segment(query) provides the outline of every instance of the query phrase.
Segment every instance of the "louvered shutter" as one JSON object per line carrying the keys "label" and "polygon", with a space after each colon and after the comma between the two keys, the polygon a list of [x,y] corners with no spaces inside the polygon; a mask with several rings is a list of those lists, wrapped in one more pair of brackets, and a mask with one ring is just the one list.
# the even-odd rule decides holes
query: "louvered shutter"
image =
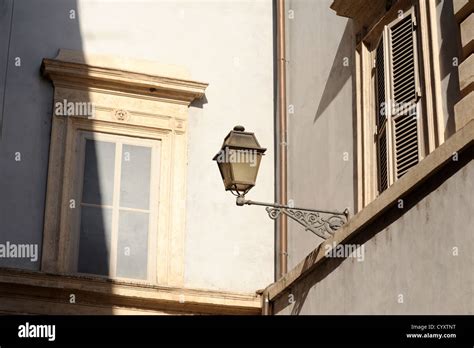
{"label": "louvered shutter", "polygon": [[402,20],[389,27],[389,33],[390,43],[389,56],[391,72],[391,98],[393,104],[391,108],[391,117],[393,129],[393,155],[395,175],[396,179],[402,177],[408,170],[419,162],[419,147],[420,143],[419,126],[418,87],[416,40],[415,25],[413,16],[413,12],[407,12]]}
{"label": "louvered shutter", "polygon": [[376,51],[376,89],[377,111],[377,147],[379,192],[384,191],[388,186],[388,165],[387,142],[387,112],[385,92],[386,91],[385,84],[386,83],[385,76],[384,49],[384,41],[381,39]]}

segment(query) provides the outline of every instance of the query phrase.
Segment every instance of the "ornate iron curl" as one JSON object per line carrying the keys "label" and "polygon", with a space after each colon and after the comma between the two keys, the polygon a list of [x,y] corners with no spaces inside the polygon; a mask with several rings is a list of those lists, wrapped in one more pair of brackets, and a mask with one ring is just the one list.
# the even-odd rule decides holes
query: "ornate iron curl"
{"label": "ornate iron curl", "polygon": [[317,210],[302,208],[297,208],[283,205],[266,203],[246,200],[244,194],[237,197],[236,204],[240,206],[247,205],[255,205],[266,206],[266,210],[269,216],[272,220],[276,220],[282,214],[284,214],[301,225],[304,226],[305,230],[309,231],[324,239],[328,239],[340,228],[348,221],[349,210],[345,208],[344,212],[338,212]]}

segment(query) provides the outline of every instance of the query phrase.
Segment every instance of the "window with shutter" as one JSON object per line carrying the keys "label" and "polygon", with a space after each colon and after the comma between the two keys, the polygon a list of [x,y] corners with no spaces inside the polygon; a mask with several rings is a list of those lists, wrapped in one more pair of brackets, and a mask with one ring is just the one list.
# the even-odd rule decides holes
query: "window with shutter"
{"label": "window with shutter", "polygon": [[414,11],[410,10],[385,27],[382,37],[375,51],[375,87],[377,106],[376,119],[377,127],[377,146],[379,185],[379,192],[383,191],[395,181],[403,176],[406,172],[420,161],[420,131],[421,127],[419,82],[416,39],[416,24]]}
{"label": "window with shutter", "polygon": [[446,120],[442,108],[442,99],[439,85],[440,81],[437,36],[437,31],[430,27],[436,21],[435,14],[424,1],[396,1],[382,16],[375,18],[366,18],[361,14],[353,18],[359,21],[358,27],[355,62],[357,149],[357,189],[358,193],[357,210],[359,211],[373,201],[381,193],[410,171],[438,146],[444,142]]}

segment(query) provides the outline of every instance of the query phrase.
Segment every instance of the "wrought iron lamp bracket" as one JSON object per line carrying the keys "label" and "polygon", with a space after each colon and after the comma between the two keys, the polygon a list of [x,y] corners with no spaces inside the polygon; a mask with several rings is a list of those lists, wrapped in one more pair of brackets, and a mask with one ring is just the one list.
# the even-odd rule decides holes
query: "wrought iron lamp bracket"
{"label": "wrought iron lamp bracket", "polygon": [[254,205],[265,206],[268,214],[271,219],[275,220],[282,214],[284,214],[304,227],[306,231],[310,231],[323,239],[327,239],[333,235],[338,229],[348,222],[349,215],[349,211],[347,208],[342,212],[318,210],[292,207],[285,205],[275,204],[246,200],[244,195],[238,195],[236,201],[237,206],[250,205]]}

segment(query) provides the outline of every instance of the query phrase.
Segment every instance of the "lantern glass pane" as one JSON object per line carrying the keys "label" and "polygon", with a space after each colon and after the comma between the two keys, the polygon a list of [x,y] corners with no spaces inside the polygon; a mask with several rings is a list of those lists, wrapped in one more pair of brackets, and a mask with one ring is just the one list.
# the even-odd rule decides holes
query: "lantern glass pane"
{"label": "lantern glass pane", "polygon": [[233,156],[231,156],[231,163],[233,182],[239,187],[243,190],[247,189],[254,186],[258,172],[261,156],[261,155],[256,153],[256,152],[244,150],[234,150]]}
{"label": "lantern glass pane", "polygon": [[218,162],[218,165],[225,188],[228,189],[231,187],[232,183],[232,179],[231,175],[230,164],[225,162]]}

